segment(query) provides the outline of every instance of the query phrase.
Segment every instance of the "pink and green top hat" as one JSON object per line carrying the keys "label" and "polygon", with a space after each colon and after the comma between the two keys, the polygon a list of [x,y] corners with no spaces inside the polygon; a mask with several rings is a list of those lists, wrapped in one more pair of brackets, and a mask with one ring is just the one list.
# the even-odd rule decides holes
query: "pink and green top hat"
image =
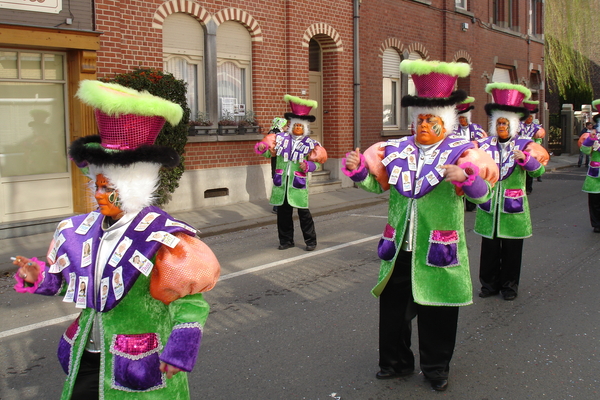
{"label": "pink and green top hat", "polygon": [[403,97],[401,104],[404,107],[441,107],[454,106],[467,98],[467,94],[463,90],[454,91],[455,84],[459,77],[463,78],[469,75],[471,68],[470,64],[463,63],[417,60],[403,60],[400,65],[400,71],[411,76],[417,92],[416,96],[408,95]]}
{"label": "pink and green top hat", "polygon": [[178,125],[183,115],[183,110],[180,105],[147,92],[142,92],[114,83],[109,83],[93,80],[83,80],[80,85],[77,95],[84,103],[93,107],[98,125],[99,135],[86,136],[74,141],[69,150],[69,155],[81,169],[89,164],[98,165],[129,165],[140,162],[150,162],[173,168],[179,164],[179,155],[175,150],[169,147],[153,145],[166,120],[173,125]]}
{"label": "pink and green top hat", "polygon": [[471,96],[468,96],[464,101],[456,105],[457,112],[459,115],[467,112],[475,108],[473,104],[475,100],[475,98]]}
{"label": "pink and green top hat", "polygon": [[528,109],[528,111],[532,114],[536,114],[539,110],[539,101],[525,100],[523,100],[523,106]]}
{"label": "pink and green top hat", "polygon": [[490,117],[495,109],[496,110],[511,112],[519,115],[520,120],[524,120],[529,116],[530,112],[527,108],[523,106],[523,101],[529,99],[531,96],[531,90],[522,85],[498,82],[487,84],[485,89],[487,93],[492,95],[494,102],[486,104],[485,107],[486,112]]}
{"label": "pink and green top hat", "polygon": [[309,115],[312,110],[313,109],[318,107],[318,103],[316,101],[308,99],[304,99],[287,94],[283,97],[285,101],[289,102],[292,113],[285,113],[285,118],[289,120],[293,118],[298,119],[305,120],[309,122],[313,122],[317,119],[314,115]]}
{"label": "pink and green top hat", "polygon": [[593,108],[595,108],[598,112],[598,114],[594,115],[592,118],[594,122],[598,122],[598,119],[600,119],[600,99],[597,99],[593,101],[592,102],[591,104]]}

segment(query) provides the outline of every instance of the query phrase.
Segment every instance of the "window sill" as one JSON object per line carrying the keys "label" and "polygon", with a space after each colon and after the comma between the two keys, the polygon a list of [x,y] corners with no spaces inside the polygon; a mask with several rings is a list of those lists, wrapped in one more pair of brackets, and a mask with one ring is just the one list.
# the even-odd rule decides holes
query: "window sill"
{"label": "window sill", "polygon": [[227,142],[250,141],[259,141],[263,139],[265,135],[259,134],[248,134],[246,135],[213,135],[191,136],[187,136],[187,143],[194,143],[217,142]]}
{"label": "window sill", "polygon": [[409,129],[391,129],[387,130],[381,130],[380,135],[384,137],[403,136],[407,136],[411,135],[411,133]]}
{"label": "window sill", "polygon": [[471,18],[475,17],[474,16],[474,13],[463,8],[455,7],[455,12],[461,14],[468,16]]}
{"label": "window sill", "polygon": [[432,2],[427,0],[411,0],[414,2],[420,3],[431,6]]}
{"label": "window sill", "polygon": [[492,30],[494,30],[508,34],[514,36],[521,37],[522,35],[519,31],[513,30],[510,28],[505,28],[495,24],[492,24]]}

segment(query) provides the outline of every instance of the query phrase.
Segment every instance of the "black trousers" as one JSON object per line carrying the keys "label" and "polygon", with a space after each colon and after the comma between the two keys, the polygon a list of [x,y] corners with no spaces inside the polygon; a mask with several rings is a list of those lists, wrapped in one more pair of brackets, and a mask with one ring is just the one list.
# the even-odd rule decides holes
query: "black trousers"
{"label": "black trousers", "polygon": [[533,177],[531,177],[527,172],[526,175],[526,193],[531,193],[533,188]]}
{"label": "black trousers", "polygon": [[588,193],[588,205],[591,225],[595,228],[600,227],[600,193]]}
{"label": "black trousers", "polygon": [[[282,205],[278,206],[277,211],[277,223],[279,240],[281,245],[289,243],[294,243],[294,233],[293,212],[294,208],[288,202],[287,196],[286,196]],[[300,225],[306,245],[317,245],[317,239],[313,219],[309,209],[304,209],[298,208],[298,213]]]}
{"label": "black trousers", "polygon": [[448,379],[449,367],[455,346],[458,317],[458,307],[436,306],[425,306],[415,303],[412,295],[411,282],[411,263],[412,253],[400,251],[391,276],[380,297],[379,348],[380,357],[379,365],[382,370],[401,372],[409,371],[414,369],[414,355],[411,348],[412,320],[417,317],[419,344],[420,366],[426,379]]}
{"label": "black trousers", "polygon": [[480,259],[480,267],[479,278],[482,286],[482,290],[486,290],[492,293],[512,291],[518,294],[518,288],[520,277],[522,258],[523,239],[508,239],[495,237],[492,239],[482,237]]}
{"label": "black trousers", "polygon": [[71,400],[91,400],[99,398],[99,386],[100,364],[100,353],[91,353],[85,350],[81,360],[80,367],[75,382]]}

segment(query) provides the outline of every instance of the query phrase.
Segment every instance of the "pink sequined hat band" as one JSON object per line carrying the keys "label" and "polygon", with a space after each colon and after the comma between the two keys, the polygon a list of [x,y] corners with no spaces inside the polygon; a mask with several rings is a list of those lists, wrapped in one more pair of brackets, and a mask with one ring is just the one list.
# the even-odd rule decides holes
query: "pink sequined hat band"
{"label": "pink sequined hat band", "polygon": [[446,98],[451,96],[457,79],[458,77],[434,72],[421,75],[412,74],[412,79],[419,97],[432,98]]}
{"label": "pink sequined hat band", "polygon": [[144,144],[153,145],[165,122],[165,118],[158,116],[144,116],[131,114],[127,114],[118,116],[111,116],[104,113],[98,109],[94,109],[95,114],[102,146],[107,149],[116,150],[133,150]]}
{"label": "pink sequined hat band", "polygon": [[461,103],[462,104],[458,104],[456,107],[457,110],[460,111],[468,110],[469,108],[473,106],[473,103]]}
{"label": "pink sequined hat band", "polygon": [[298,116],[307,116],[311,112],[312,108],[311,106],[299,104],[291,102],[290,103],[290,107],[293,113],[297,115]]}
{"label": "pink sequined hat band", "polygon": [[517,107],[521,107],[522,103],[525,98],[525,94],[518,90],[514,89],[492,89],[491,93],[493,97],[495,103],[502,105]]}

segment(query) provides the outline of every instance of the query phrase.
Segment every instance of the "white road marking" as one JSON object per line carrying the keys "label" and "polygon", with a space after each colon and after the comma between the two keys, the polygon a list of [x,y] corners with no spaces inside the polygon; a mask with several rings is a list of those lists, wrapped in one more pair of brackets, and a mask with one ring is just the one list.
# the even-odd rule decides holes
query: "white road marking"
{"label": "white road marking", "polygon": [[80,314],[78,313],[69,315],[49,320],[33,324],[17,328],[1,332],[0,333],[0,339],[14,335],[31,331],[36,329],[61,323],[68,321],[73,320]]}
{"label": "white road marking", "polygon": [[288,263],[300,260],[344,248],[350,246],[373,240],[378,239],[382,236],[380,235],[373,236],[346,243],[323,249],[307,253],[303,255],[281,260],[259,266],[228,274],[220,277],[219,281],[221,281],[267,269]]}
{"label": "white road marking", "polygon": [[349,216],[357,217],[372,218],[376,218],[387,219],[388,217],[389,216],[372,215],[356,214],[352,214]]}
{"label": "white road marking", "polygon": [[[253,273],[300,260],[334,251],[347,247],[378,239],[382,236],[380,235],[376,235],[353,241],[307,253],[300,256],[293,257],[262,265],[255,267],[221,276],[218,282]],[[69,315],[29,325],[1,332],[0,333],[0,339],[41,328],[61,323],[75,319],[80,314],[78,313]]]}

